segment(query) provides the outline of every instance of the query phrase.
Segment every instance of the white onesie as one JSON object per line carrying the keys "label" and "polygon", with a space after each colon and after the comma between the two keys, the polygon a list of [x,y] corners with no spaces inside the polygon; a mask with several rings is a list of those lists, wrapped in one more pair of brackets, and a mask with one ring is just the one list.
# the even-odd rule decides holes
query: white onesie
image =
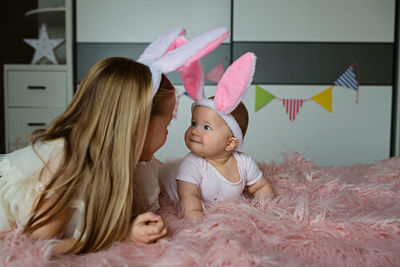
{"label": "white onesie", "polygon": [[241,195],[245,187],[255,184],[263,175],[256,163],[251,157],[244,153],[235,151],[233,154],[236,160],[241,180],[235,183],[231,182],[220,174],[214,167],[203,158],[197,156],[192,153],[187,154],[181,163],[176,179],[179,180],[193,183],[200,186],[201,196],[201,200],[206,204],[210,204],[231,199]]}

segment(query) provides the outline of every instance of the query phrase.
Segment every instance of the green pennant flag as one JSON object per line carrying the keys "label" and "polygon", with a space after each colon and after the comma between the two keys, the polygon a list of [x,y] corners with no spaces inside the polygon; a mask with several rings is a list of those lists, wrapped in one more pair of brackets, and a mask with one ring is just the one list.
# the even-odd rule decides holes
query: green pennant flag
{"label": "green pennant flag", "polygon": [[275,98],[276,97],[264,89],[256,85],[255,104],[255,111],[257,111],[261,108],[267,104]]}

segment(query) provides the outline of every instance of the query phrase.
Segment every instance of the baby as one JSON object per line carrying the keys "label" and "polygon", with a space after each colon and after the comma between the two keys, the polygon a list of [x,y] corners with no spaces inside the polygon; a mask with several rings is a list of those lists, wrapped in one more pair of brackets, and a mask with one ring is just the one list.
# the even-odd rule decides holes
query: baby
{"label": "baby", "polygon": [[203,93],[186,87],[189,95],[196,100],[192,106],[192,122],[185,134],[185,144],[191,151],[182,161],[176,178],[178,195],[183,209],[184,218],[203,218],[203,203],[210,204],[235,198],[241,195],[245,188],[254,196],[260,199],[269,199],[274,197],[274,192],[271,186],[258,167],[255,161],[241,151],[244,137],[248,124],[248,113],[244,104],[240,101],[250,84],[254,73],[255,65],[255,55],[251,53],[246,53],[232,64],[227,70],[218,85],[215,98],[204,98]]}

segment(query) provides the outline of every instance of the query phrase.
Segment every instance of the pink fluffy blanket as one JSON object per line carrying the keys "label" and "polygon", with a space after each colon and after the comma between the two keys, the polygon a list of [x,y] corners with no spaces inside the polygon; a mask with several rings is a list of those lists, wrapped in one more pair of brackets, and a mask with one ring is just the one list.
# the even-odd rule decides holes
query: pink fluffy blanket
{"label": "pink fluffy blanket", "polygon": [[171,233],[170,237],[151,245],[120,243],[105,251],[83,255],[50,256],[51,241],[34,241],[14,233],[3,234],[0,239],[0,266],[7,266],[159,266],[400,266],[400,158],[394,158],[367,165],[356,165],[348,167],[316,167],[313,162],[297,154],[290,154],[284,162],[278,165],[260,163],[260,167],[275,189],[277,194],[274,200],[265,204],[261,204],[246,198],[228,203],[219,204],[206,210],[206,217],[201,221],[190,221],[179,218],[177,208],[169,199],[161,198],[161,208],[159,213],[168,221]]}

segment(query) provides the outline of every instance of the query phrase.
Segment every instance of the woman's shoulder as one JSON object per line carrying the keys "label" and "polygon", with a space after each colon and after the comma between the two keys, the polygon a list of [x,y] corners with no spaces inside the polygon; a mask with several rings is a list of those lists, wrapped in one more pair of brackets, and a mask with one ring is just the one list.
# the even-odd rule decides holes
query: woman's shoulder
{"label": "woman's shoulder", "polygon": [[7,160],[13,163],[19,163],[21,164],[39,160],[42,161],[47,161],[51,155],[58,152],[63,148],[64,144],[64,139],[59,138],[51,141],[37,142],[33,145],[31,144],[25,147],[16,150],[8,154],[3,154],[0,160]]}

